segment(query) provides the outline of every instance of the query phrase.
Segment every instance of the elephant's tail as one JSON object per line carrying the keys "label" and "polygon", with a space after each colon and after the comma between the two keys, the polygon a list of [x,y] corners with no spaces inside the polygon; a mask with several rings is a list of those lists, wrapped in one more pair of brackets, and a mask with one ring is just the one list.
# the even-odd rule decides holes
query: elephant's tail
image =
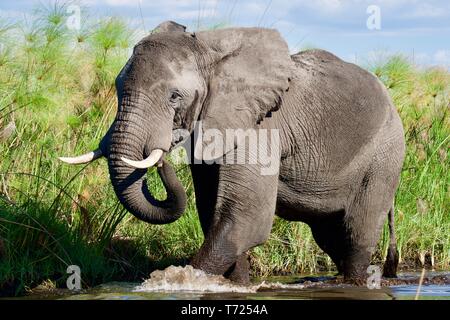
{"label": "elephant's tail", "polygon": [[388,214],[389,236],[390,240],[389,241],[389,246],[387,255],[385,263],[383,269],[383,277],[394,278],[398,276],[396,274],[399,260],[399,256],[397,248],[397,243],[395,234],[394,221],[394,207],[392,206]]}

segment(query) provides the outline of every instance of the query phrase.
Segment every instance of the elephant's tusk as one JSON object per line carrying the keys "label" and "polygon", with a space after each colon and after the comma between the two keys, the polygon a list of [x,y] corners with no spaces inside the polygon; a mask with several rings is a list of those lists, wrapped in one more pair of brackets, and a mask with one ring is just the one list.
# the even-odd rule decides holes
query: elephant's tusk
{"label": "elephant's tusk", "polygon": [[99,148],[95,150],[90,152],[79,156],[77,157],[58,157],[60,160],[69,164],[82,164],[91,162],[101,157],[102,156],[102,152]]}
{"label": "elephant's tusk", "polygon": [[130,160],[123,157],[120,159],[131,166],[136,168],[143,169],[149,168],[155,165],[161,158],[164,152],[160,149],[154,149],[151,153],[146,159],[139,161]]}

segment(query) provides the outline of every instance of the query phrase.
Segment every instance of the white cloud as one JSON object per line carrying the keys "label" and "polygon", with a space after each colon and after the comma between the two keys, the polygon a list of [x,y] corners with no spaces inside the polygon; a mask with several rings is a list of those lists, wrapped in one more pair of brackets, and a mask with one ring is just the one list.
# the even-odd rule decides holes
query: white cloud
{"label": "white cloud", "polygon": [[205,9],[207,10],[202,10],[201,9],[200,14],[198,10],[185,10],[174,14],[175,19],[176,18],[183,19],[195,19],[199,17],[202,18],[213,17],[215,14],[215,10],[211,9]]}
{"label": "white cloud", "polygon": [[391,29],[386,28],[379,31],[364,30],[356,31],[344,32],[341,30],[330,30],[329,33],[337,32],[340,36],[359,37],[395,37],[413,37],[436,34],[437,31],[444,32],[450,32],[450,28],[446,28],[422,27],[405,27],[403,28],[389,28]]}
{"label": "white cloud", "polygon": [[15,10],[4,10],[0,9],[0,17],[4,19],[28,19],[32,17],[32,15],[28,13]]}
{"label": "white cloud", "polygon": [[429,18],[442,17],[450,15],[450,9],[447,7],[438,7],[434,5],[427,3],[421,3],[414,7],[412,11],[405,13],[407,14],[402,15],[407,18]]}
{"label": "white cloud", "polygon": [[120,6],[133,5],[133,6],[137,4],[138,2],[138,0],[104,0],[105,4],[112,6]]}
{"label": "white cloud", "polygon": [[414,55],[414,61],[416,65],[423,66],[439,66],[443,67],[450,68],[450,49],[439,49],[438,51],[432,52],[426,53],[428,52],[416,52]]}
{"label": "white cloud", "polygon": [[[450,67],[450,49],[441,49],[434,52],[414,52],[414,55],[411,51],[407,56],[417,65],[422,66],[435,66]],[[389,53],[383,57],[388,57],[391,53],[387,52]]]}
{"label": "white cloud", "polygon": [[319,0],[317,1],[308,1],[306,2],[309,6],[314,7],[322,11],[333,11],[337,10],[341,8],[343,4],[341,0]]}
{"label": "white cloud", "polygon": [[430,64],[430,60],[431,62],[432,60],[429,54],[428,53],[420,52],[419,53],[415,53],[414,58],[414,62],[415,64],[424,65]]}
{"label": "white cloud", "polygon": [[435,52],[435,54],[433,56],[434,62],[440,65],[450,66],[450,50],[446,49],[442,49]]}
{"label": "white cloud", "polygon": [[[141,7],[158,7],[156,8],[173,7],[184,8],[188,7],[197,8],[199,7],[199,0],[167,0],[163,1],[145,0],[82,0],[83,3],[90,6],[95,5],[102,6],[100,5],[105,5],[117,7],[117,6],[126,7],[137,7],[141,4]],[[200,0],[200,7],[210,7],[215,6],[218,0]]]}

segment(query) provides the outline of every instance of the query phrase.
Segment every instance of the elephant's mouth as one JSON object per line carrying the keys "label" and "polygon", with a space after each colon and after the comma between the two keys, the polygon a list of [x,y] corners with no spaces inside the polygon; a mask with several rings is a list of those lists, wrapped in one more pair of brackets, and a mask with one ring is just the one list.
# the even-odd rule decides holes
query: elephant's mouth
{"label": "elephant's mouth", "polygon": [[168,152],[169,152],[178,147],[181,146],[187,142],[185,141],[188,141],[190,137],[190,133],[185,129],[176,129],[172,130],[172,139],[170,147]]}

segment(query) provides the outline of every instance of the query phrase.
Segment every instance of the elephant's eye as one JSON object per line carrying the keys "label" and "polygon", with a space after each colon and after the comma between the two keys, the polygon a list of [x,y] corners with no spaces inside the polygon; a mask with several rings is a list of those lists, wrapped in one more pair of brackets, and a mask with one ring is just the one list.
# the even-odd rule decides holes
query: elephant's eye
{"label": "elephant's eye", "polygon": [[170,94],[169,98],[170,102],[174,103],[179,102],[177,101],[181,98],[181,94],[177,91],[172,91]]}

